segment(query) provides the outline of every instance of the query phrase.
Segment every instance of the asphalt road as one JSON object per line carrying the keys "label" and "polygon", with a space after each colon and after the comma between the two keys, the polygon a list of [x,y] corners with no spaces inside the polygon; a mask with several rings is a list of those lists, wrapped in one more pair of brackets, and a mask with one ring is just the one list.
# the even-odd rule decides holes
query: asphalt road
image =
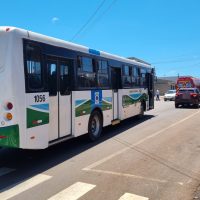
{"label": "asphalt road", "polygon": [[112,127],[108,127],[103,130],[103,134],[100,140],[94,143],[89,142],[85,136],[65,142],[42,151],[28,151],[12,149],[0,149],[0,200],[6,199],[25,200],[42,200],[46,199],[55,200],[59,199],[72,200],[138,200],[191,200],[196,197],[200,180],[200,109],[188,108],[184,108],[174,109],[174,102],[168,102],[160,101],[155,103],[155,109],[146,113],[143,119],[138,119],[134,118],[127,120],[116,126]]}

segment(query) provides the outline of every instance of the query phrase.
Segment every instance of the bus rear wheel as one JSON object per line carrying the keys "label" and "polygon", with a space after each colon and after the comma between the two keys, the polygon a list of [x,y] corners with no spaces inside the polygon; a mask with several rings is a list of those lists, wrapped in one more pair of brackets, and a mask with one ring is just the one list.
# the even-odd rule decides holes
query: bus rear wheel
{"label": "bus rear wheel", "polygon": [[88,132],[89,138],[91,141],[95,141],[96,140],[100,137],[102,130],[102,117],[99,111],[93,111],[90,117],[88,127]]}

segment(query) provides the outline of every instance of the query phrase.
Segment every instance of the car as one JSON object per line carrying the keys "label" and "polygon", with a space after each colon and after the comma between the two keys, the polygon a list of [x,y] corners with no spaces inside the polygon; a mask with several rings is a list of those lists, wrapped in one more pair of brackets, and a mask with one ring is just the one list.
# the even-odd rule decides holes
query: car
{"label": "car", "polygon": [[175,100],[176,90],[168,90],[164,95],[164,101],[171,100],[169,101],[174,101]]}
{"label": "car", "polygon": [[175,98],[175,108],[177,108],[181,105],[182,106],[186,105],[188,106],[192,105],[196,107],[197,108],[199,108],[200,100],[200,91],[196,88],[180,88],[177,92]]}

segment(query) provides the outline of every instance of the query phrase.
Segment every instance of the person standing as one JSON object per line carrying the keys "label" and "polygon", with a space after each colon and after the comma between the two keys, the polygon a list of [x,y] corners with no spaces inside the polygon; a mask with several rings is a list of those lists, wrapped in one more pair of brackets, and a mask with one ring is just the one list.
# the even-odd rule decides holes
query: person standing
{"label": "person standing", "polygon": [[159,99],[160,93],[158,88],[156,91],[156,101],[160,101],[160,97]]}

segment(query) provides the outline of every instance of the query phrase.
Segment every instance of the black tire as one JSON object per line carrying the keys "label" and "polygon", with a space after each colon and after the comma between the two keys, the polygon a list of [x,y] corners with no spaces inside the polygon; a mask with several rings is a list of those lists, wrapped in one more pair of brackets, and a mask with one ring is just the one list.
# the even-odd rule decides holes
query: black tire
{"label": "black tire", "polygon": [[198,110],[199,106],[199,103],[195,105],[195,109],[196,107]]}
{"label": "black tire", "polygon": [[88,125],[88,135],[90,140],[93,141],[97,140],[100,136],[102,131],[103,122],[101,114],[99,111],[93,111],[90,117]]}
{"label": "black tire", "polygon": [[175,103],[175,108],[178,108],[179,106],[180,105]]}

